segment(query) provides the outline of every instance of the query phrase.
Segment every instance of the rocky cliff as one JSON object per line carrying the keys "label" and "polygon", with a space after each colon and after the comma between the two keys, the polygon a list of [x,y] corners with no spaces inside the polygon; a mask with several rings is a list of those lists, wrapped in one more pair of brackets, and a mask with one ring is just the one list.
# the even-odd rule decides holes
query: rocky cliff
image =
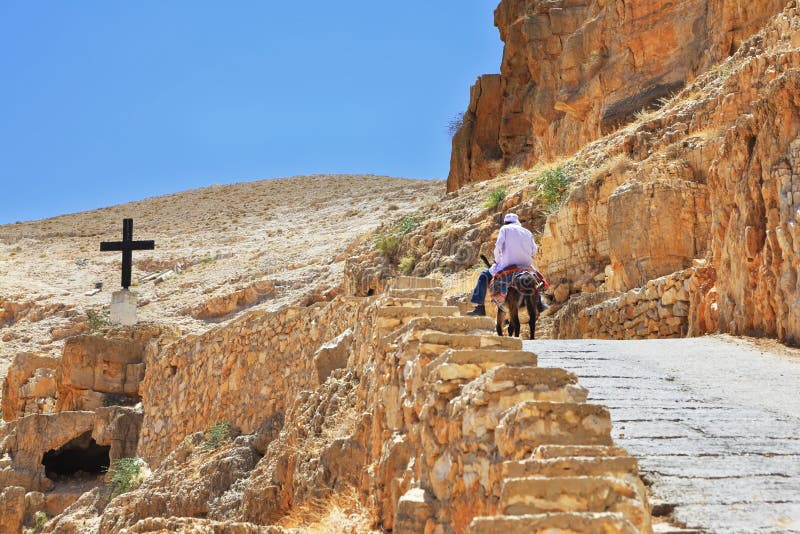
{"label": "rocky cliff", "polygon": [[453,191],[466,184],[491,178],[512,167],[528,168],[539,162],[573,154],[584,145],[633,121],[637,113],[649,109],[661,99],[678,92],[699,75],[737,51],[743,41],[761,29],[767,20],[786,6],[786,0],[734,1],[704,0],[502,0],[495,12],[495,22],[505,46],[499,75],[480,76],[470,93],[470,103],[459,131],[454,137],[447,191]]}
{"label": "rocky cliff", "polygon": [[[555,300],[571,294],[637,290],[655,279],[690,268],[696,260],[702,260],[703,279],[682,289],[692,293],[686,331],[696,334],[712,331],[775,337],[787,343],[799,343],[797,267],[798,190],[796,153],[798,145],[798,14],[795,2],[502,2],[495,15],[506,45],[501,76],[479,80],[463,127],[454,139],[453,166],[447,187],[461,197],[474,189],[463,185],[507,170],[501,177],[485,183],[487,188],[512,187],[508,200],[499,208],[521,210],[529,225],[541,230],[538,265],[551,279],[566,287]],[[546,210],[545,224],[527,199],[541,194],[543,171],[549,167],[561,169],[570,183],[560,202]],[[581,336],[622,335],[631,317],[618,319],[619,325],[596,330],[586,315]],[[562,321],[562,336],[575,335],[574,323]],[[603,317],[618,317],[627,305],[624,298],[615,313]],[[489,138],[498,140],[492,149],[486,143]],[[556,163],[546,163],[560,156],[568,157]],[[482,158],[494,149],[495,159]],[[481,109],[500,110],[483,115]]]}

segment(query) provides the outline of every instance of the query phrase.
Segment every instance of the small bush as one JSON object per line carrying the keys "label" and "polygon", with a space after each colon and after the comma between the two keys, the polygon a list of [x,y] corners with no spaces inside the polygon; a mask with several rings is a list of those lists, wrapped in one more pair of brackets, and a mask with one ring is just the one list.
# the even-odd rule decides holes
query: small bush
{"label": "small bush", "polygon": [[573,180],[573,168],[569,165],[563,165],[555,168],[546,170],[536,178],[535,183],[538,196],[547,212],[551,212],[558,208],[565,198],[570,185]]}
{"label": "small bush", "polygon": [[399,265],[399,269],[402,274],[409,275],[413,270],[415,266],[416,262],[415,257],[411,256],[406,256],[400,259]]}
{"label": "small bush", "polygon": [[231,423],[227,422],[220,422],[215,424],[205,433],[203,442],[200,444],[199,448],[204,451],[208,451],[215,450],[221,446],[230,436],[231,432]]}
{"label": "small bush", "polygon": [[411,217],[406,217],[400,221],[399,228],[400,232],[404,235],[410,232],[419,226],[419,222],[415,218]]}
{"label": "small bush", "polygon": [[108,470],[111,476],[110,484],[113,488],[113,497],[118,496],[134,489],[141,483],[141,475],[146,465],[143,459],[138,457],[134,458],[123,458],[113,461]]}
{"label": "small bush", "polygon": [[485,208],[493,209],[500,205],[507,195],[507,189],[503,187],[487,192],[486,197],[487,199],[484,205]]}
{"label": "small bush", "polygon": [[400,209],[398,205],[394,204],[389,204],[387,208],[388,211],[395,211]]}
{"label": "small bush", "polygon": [[46,512],[42,511],[37,511],[34,517],[35,519],[35,528],[36,532],[40,532],[44,527],[48,520]]}
{"label": "small bush", "polygon": [[47,514],[43,511],[39,511],[34,514],[34,519],[35,523],[33,528],[24,528],[22,532],[25,534],[39,534],[44,528],[48,520]]}
{"label": "small bush", "polygon": [[375,239],[375,245],[377,249],[387,257],[393,257],[397,252],[403,237],[390,233],[383,233],[377,235]]}
{"label": "small bush", "polygon": [[109,311],[101,311],[87,310],[87,323],[91,332],[96,332],[102,330],[110,326]]}

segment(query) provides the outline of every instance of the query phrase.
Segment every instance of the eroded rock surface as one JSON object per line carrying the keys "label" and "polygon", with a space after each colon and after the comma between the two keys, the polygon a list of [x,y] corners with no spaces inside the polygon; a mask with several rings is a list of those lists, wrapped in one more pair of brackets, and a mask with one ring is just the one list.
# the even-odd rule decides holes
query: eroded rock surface
{"label": "eroded rock surface", "polygon": [[495,11],[495,23],[505,44],[500,76],[482,76],[472,89],[470,103],[461,129],[454,138],[448,191],[453,191],[468,183],[493,178],[510,166],[530,167],[537,162],[573,154],[584,145],[633,120],[636,113],[679,91],[697,76],[731,54],[772,16],[786,6],[786,0],[768,0],[743,4],[705,0],[687,2],[638,0],[621,3],[598,0],[503,0]]}

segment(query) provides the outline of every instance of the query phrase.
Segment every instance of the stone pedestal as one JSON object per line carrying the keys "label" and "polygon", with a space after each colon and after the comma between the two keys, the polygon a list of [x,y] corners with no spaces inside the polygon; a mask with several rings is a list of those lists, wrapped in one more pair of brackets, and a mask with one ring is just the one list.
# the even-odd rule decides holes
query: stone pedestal
{"label": "stone pedestal", "polygon": [[136,312],[137,300],[136,296],[131,293],[127,290],[121,290],[113,293],[110,311],[110,322],[114,324],[119,324],[125,326],[131,326],[135,325],[137,321]]}

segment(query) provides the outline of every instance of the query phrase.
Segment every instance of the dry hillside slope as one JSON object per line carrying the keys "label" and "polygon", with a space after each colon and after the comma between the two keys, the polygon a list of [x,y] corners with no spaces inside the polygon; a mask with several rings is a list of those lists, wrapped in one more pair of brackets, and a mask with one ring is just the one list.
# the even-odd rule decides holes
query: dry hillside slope
{"label": "dry hillside slope", "polygon": [[[231,319],[238,311],[258,305],[272,310],[290,303],[329,297],[337,292],[345,252],[349,244],[387,218],[397,217],[439,197],[443,190],[442,182],[409,180],[374,176],[322,176],[267,180],[204,188],[92,211],[0,227],[0,377],[9,359],[21,351],[59,354],[64,338],[87,328],[87,311],[108,309],[110,293],[120,287],[120,253],[99,252],[99,241],[119,241],[123,217],[134,217],[134,239],[155,239],[155,251],[134,252],[133,289],[140,297],[139,319],[175,325],[187,332],[202,332],[212,323]],[[97,283],[102,283],[103,291],[89,296]],[[142,279],[163,273],[162,278]]]}

